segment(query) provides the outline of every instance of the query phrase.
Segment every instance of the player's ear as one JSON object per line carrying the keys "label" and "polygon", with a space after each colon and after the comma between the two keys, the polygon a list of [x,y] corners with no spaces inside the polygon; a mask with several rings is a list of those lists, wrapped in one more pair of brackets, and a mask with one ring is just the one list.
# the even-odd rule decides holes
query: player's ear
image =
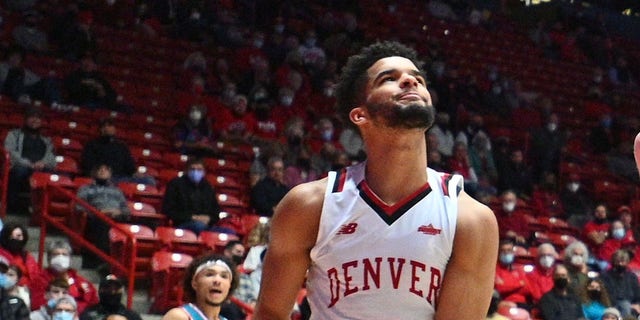
{"label": "player's ear", "polygon": [[358,125],[362,123],[367,120],[368,115],[363,107],[355,107],[350,111],[349,116],[350,120],[356,125]]}

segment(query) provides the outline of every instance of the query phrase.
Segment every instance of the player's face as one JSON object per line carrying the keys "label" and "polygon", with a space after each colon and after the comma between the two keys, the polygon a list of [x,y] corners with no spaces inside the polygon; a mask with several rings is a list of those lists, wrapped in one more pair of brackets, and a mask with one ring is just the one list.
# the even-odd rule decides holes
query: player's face
{"label": "player's face", "polygon": [[200,302],[213,306],[220,306],[227,298],[231,286],[232,274],[227,269],[222,266],[213,266],[198,273],[191,283],[196,292],[197,300]]}
{"label": "player's face", "polygon": [[426,87],[426,81],[423,75],[411,61],[402,57],[389,57],[378,60],[367,70],[368,79],[365,102],[368,111],[371,115],[373,121],[380,121],[385,125],[392,128],[417,129],[428,129],[433,123],[435,116],[430,95]]}

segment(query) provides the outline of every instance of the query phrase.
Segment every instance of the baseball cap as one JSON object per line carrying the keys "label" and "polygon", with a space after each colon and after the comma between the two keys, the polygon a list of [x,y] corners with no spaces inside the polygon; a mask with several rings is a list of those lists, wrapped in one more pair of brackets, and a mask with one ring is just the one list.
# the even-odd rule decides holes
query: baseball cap
{"label": "baseball cap", "polygon": [[101,279],[100,286],[100,287],[110,285],[114,285],[118,287],[123,287],[124,285],[123,281],[115,275],[114,274],[110,274]]}

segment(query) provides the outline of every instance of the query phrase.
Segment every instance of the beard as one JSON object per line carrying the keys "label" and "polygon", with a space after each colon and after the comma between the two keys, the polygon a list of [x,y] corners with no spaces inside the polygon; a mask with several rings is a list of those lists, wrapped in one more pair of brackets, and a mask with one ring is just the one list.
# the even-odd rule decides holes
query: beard
{"label": "beard", "polygon": [[425,106],[414,102],[404,106],[392,102],[385,104],[372,104],[368,106],[369,112],[375,120],[375,118],[383,119],[386,125],[391,128],[404,129],[422,129],[427,130],[432,126],[435,120],[435,111],[432,105]]}

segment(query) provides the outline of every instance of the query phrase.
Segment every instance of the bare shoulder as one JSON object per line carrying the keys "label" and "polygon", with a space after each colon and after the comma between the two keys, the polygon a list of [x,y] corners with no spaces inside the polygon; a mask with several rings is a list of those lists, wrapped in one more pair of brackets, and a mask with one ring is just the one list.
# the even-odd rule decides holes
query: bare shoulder
{"label": "bare shoulder", "polygon": [[160,320],[189,320],[189,317],[183,309],[179,308],[174,308],[170,310],[162,317],[162,319]]}
{"label": "bare shoulder", "polygon": [[278,205],[275,210],[272,220],[272,241],[277,241],[282,240],[286,242],[280,245],[291,245],[290,241],[298,241],[297,245],[311,246],[315,243],[327,182],[327,178],[315,181],[298,185],[288,192]]}
{"label": "bare shoulder", "polygon": [[487,236],[493,232],[497,233],[497,221],[494,214],[490,208],[473,198],[463,191],[460,193],[458,205],[458,218],[457,223],[458,227],[458,231],[468,231],[475,234],[477,230],[485,230],[476,236],[482,236],[488,232]]}

